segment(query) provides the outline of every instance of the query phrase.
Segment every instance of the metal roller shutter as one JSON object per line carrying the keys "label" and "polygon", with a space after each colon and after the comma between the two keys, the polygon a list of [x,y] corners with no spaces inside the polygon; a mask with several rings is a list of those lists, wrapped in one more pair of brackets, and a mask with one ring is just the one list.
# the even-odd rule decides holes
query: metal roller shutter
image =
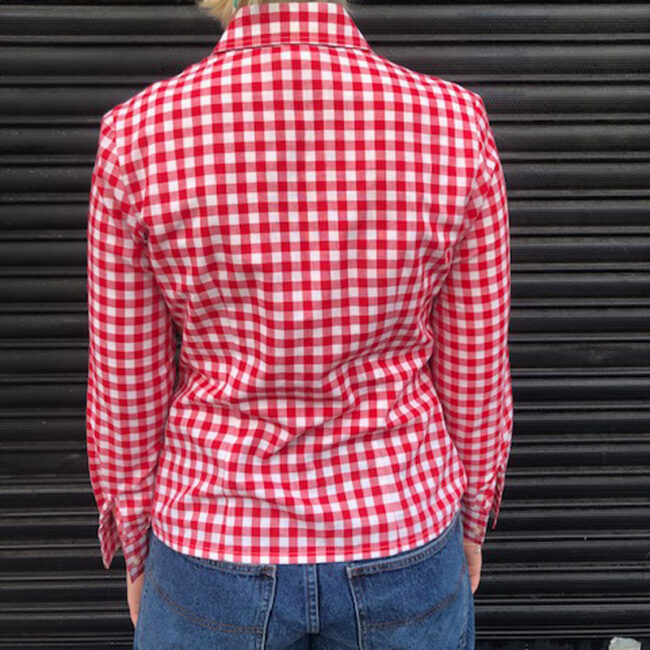
{"label": "metal roller shutter", "polygon": [[[482,583],[475,596],[478,649],[606,648],[610,636],[650,637],[650,3],[514,4],[352,5],[354,19],[378,53],[404,66],[460,83],[484,97],[505,169],[512,226],[513,295],[511,353],[515,402],[515,432],[499,526],[485,540]],[[121,553],[109,573],[102,568],[96,536],[97,515],[88,480],[84,429],[87,350],[85,230],[88,193],[101,113],[155,81],[173,75],[208,54],[222,32],[188,1],[65,3],[42,2],[0,3],[0,156],[0,551],[1,583],[0,648],[131,648],[133,632],[125,600],[125,578]]]}

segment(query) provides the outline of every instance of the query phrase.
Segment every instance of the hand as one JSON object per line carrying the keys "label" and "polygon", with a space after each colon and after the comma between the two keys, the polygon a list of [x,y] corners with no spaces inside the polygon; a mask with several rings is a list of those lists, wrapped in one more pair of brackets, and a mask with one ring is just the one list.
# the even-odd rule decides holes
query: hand
{"label": "hand", "polygon": [[482,546],[464,539],[463,544],[465,555],[467,560],[468,568],[471,584],[471,588],[472,594],[474,594],[479,585],[482,565]]}
{"label": "hand", "polygon": [[126,574],[127,586],[127,597],[130,614],[133,626],[136,627],[140,606],[141,597],[144,580],[144,572],[139,575],[134,582],[132,582],[127,570]]}

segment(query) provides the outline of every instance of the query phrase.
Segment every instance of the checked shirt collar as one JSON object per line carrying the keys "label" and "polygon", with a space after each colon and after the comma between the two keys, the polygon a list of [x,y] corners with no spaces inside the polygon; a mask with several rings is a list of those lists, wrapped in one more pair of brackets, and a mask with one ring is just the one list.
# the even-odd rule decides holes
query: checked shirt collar
{"label": "checked shirt collar", "polygon": [[288,43],[308,43],[353,48],[371,51],[371,47],[358,28],[346,8],[337,2],[282,2],[257,5],[245,5],[240,8],[227,26],[211,55],[234,49]]}

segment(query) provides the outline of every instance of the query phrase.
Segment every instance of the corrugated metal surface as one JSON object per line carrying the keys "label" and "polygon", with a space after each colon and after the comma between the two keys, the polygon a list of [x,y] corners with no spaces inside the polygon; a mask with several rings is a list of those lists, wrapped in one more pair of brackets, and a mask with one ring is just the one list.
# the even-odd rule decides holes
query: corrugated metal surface
{"label": "corrugated metal surface", "polygon": [[[650,637],[650,51],[650,3],[566,4],[458,4],[352,6],[354,19],[378,53],[405,66],[464,84],[484,97],[506,172],[512,228],[513,286],[511,349],[515,404],[515,434],[499,526],[485,540],[482,583],[475,597],[479,649],[606,648],[610,636]],[[101,114],[153,81],[174,75],[211,52],[221,30],[192,5],[168,1],[120,5],[110,2],[0,4],[0,495],[0,648],[131,648],[132,629],[125,600],[125,578],[121,554],[110,573],[102,568],[96,536],[97,516],[87,474],[84,421],[87,353],[85,233],[88,192]]]}

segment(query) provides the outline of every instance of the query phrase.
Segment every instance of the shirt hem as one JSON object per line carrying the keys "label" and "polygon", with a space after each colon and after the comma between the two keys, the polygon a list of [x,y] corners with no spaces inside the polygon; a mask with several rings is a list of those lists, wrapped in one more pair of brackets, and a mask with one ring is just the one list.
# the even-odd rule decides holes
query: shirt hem
{"label": "shirt hem", "polygon": [[[315,554],[311,553],[299,553],[285,552],[282,560],[246,561],[239,559],[232,559],[221,556],[215,557],[190,554],[198,559],[249,565],[260,564],[292,565],[301,564],[350,562],[364,560],[381,559],[416,549],[433,541],[445,533],[453,521],[457,513],[460,517],[460,508],[458,508],[443,526],[438,533],[432,536],[425,535],[411,536],[397,549],[394,544],[382,544],[374,545],[370,548],[365,547],[360,551],[352,554],[319,552]],[[174,541],[169,539],[160,531],[152,519],[151,526],[154,534],[165,544],[177,552],[184,554],[189,554],[176,546]]]}

